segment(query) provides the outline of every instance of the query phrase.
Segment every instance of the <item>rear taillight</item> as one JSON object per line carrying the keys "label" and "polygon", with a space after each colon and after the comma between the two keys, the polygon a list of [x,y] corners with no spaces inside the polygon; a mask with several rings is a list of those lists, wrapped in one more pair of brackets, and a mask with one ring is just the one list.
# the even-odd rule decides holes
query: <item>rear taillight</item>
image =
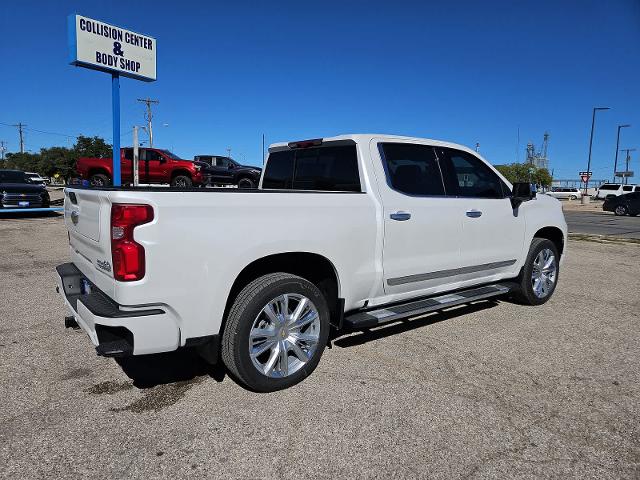
{"label": "rear taillight", "polygon": [[133,281],[142,279],[145,274],[145,252],[143,246],[134,241],[133,234],[135,227],[152,221],[154,216],[153,209],[150,205],[128,204],[113,204],[111,211],[111,247],[114,278],[120,281]]}

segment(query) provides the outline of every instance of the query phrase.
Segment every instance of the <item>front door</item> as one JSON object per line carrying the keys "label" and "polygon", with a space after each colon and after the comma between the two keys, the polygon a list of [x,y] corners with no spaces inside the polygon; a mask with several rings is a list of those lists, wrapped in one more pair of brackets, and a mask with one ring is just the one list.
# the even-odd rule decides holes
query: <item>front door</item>
{"label": "front door", "polygon": [[370,146],[383,205],[384,225],[383,268],[384,291],[386,295],[397,296],[398,300],[406,296],[425,295],[453,288],[457,280],[457,270],[460,264],[460,244],[463,219],[456,213],[458,205],[455,198],[449,198],[446,194],[437,156],[432,145],[398,142],[374,142]]}
{"label": "front door", "polygon": [[448,191],[456,193],[457,211],[455,215],[462,220],[462,232],[460,246],[460,263],[459,280],[480,283],[494,280],[497,276],[504,277],[515,273],[517,260],[522,256],[524,236],[524,216],[511,206],[510,191],[507,185],[486,163],[471,153],[451,148],[436,148]]}

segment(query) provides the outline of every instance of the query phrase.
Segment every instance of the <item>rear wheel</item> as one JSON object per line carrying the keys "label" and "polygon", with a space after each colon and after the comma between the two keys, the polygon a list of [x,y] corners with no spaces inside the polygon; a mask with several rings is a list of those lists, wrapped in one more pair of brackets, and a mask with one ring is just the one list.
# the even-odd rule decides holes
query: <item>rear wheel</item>
{"label": "rear wheel", "polygon": [[178,188],[190,188],[193,184],[191,178],[185,175],[177,175],[172,179],[171,183],[171,187]]}
{"label": "rear wheel", "polygon": [[614,210],[614,214],[617,216],[623,216],[628,214],[628,210],[627,210],[626,206],[622,205],[617,205]]}
{"label": "rear wheel", "polygon": [[324,296],[314,284],[300,277],[284,273],[273,273],[261,277],[248,284],[237,296],[230,310],[222,338],[222,360],[232,375],[251,390],[262,392],[270,392],[286,388],[296,384],[311,374],[318,364],[328,339],[329,331],[329,311]]}
{"label": "rear wheel", "polygon": [[100,187],[108,186],[110,184],[110,180],[108,176],[104,174],[95,174],[90,177],[90,184],[91,186]]}
{"label": "rear wheel", "polygon": [[520,277],[518,277],[519,289],[513,295],[515,299],[521,303],[529,305],[540,305],[545,303],[550,299],[554,292],[558,281],[559,271],[559,261],[560,257],[554,243],[547,239],[541,238],[534,238],[531,244],[529,252],[521,273]]}
{"label": "rear wheel", "polygon": [[254,181],[250,178],[244,177],[239,180],[237,186],[238,184],[238,188],[252,189],[256,187],[256,185]]}
{"label": "rear wheel", "polygon": [[571,200],[576,200],[577,198],[577,196],[575,195],[570,195],[569,198]]}

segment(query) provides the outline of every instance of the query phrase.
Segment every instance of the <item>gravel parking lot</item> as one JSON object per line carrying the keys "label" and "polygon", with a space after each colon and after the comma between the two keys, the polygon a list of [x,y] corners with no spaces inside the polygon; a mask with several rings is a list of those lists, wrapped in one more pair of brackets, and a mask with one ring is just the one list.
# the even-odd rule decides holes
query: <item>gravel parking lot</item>
{"label": "gravel parking lot", "polygon": [[54,266],[67,260],[67,234],[59,216],[38,218],[0,219],[0,380],[0,478],[119,477],[330,478],[409,478],[510,477],[638,478],[640,474],[640,245],[571,241],[555,297],[543,307],[525,307],[505,302],[482,302],[336,340],[331,350],[327,350],[316,372],[298,387],[272,394],[250,394],[227,377],[221,367],[209,368],[187,351],[117,362],[97,356],[84,333],[63,329],[64,307],[54,288]]}

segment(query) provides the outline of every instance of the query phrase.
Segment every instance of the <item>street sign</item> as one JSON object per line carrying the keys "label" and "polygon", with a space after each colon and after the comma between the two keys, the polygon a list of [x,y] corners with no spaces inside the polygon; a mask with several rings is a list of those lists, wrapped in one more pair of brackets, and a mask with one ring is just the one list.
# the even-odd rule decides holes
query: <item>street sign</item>
{"label": "street sign", "polygon": [[582,182],[587,183],[591,177],[592,176],[592,172],[582,171],[584,172],[579,172],[579,175],[582,181]]}
{"label": "street sign", "polygon": [[621,172],[616,172],[615,175],[617,177],[633,177],[634,175],[634,171],[619,171]]}
{"label": "street sign", "polygon": [[69,52],[71,64],[122,75],[145,81],[156,81],[156,42],[154,38],[86,17],[79,15],[70,15],[68,19]]}

